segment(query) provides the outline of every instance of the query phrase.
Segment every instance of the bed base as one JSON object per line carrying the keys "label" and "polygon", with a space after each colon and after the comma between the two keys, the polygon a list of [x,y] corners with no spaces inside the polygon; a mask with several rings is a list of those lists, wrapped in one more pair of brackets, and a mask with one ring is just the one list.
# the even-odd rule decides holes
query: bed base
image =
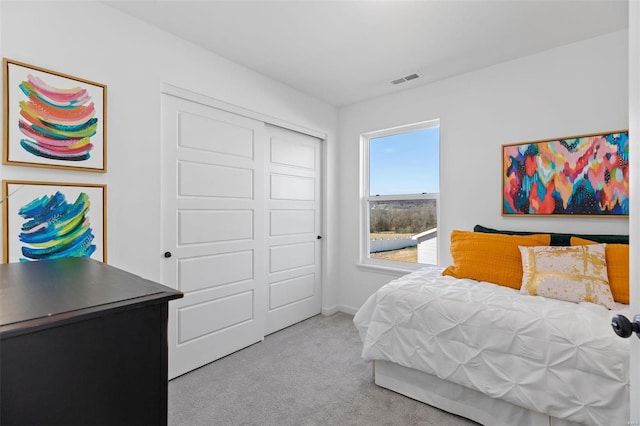
{"label": "bed base", "polygon": [[451,413],[467,418],[487,426],[577,426],[578,424],[524,408],[499,399],[495,399],[476,391],[451,382],[445,381],[429,374],[386,361],[375,360],[373,365],[375,383],[380,386]]}

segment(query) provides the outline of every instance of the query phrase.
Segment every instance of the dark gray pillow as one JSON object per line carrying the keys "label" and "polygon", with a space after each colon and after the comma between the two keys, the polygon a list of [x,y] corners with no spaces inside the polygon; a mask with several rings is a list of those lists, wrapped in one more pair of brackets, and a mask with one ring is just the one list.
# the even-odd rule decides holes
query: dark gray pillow
{"label": "dark gray pillow", "polygon": [[629,244],[629,235],[601,235],[579,234],[552,233],[548,232],[534,232],[522,231],[500,230],[489,228],[479,225],[474,225],[474,232],[491,233],[514,235],[551,234],[550,246],[571,246],[570,241],[571,237],[577,237],[590,240],[599,243],[624,244]]}

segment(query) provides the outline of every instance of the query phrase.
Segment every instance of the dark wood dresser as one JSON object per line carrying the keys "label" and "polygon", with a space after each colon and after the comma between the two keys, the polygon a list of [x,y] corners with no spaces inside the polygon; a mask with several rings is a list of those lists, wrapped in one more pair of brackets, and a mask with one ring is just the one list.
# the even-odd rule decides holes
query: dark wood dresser
{"label": "dark wood dresser", "polygon": [[168,301],[182,297],[181,292],[88,258],[70,258],[57,260],[0,265],[0,422],[2,426],[19,425],[167,425],[167,335]]}

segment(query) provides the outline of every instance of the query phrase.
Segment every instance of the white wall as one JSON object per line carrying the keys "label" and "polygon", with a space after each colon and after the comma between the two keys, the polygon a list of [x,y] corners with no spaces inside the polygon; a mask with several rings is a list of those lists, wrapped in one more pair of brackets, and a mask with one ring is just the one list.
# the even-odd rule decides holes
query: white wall
{"label": "white wall", "polygon": [[[98,2],[4,1],[0,2],[0,52],[2,56],[108,85],[108,172],[104,174],[10,166],[0,166],[0,178],[67,182],[106,183],[108,187],[108,263],[153,280],[159,280],[162,257],[160,218],[161,197],[160,178],[160,89],[162,83],[167,83],[327,134],[325,174],[327,181],[324,188],[326,203],[324,251],[334,253],[329,244],[337,244],[330,225],[336,210],[332,187],[336,185],[335,156],[337,109],[331,106],[170,35]],[[323,306],[336,306],[337,290],[328,284],[324,292]],[[328,255],[325,259],[324,280],[333,283],[335,259]]]}
{"label": "white wall", "polygon": [[628,32],[624,30],[505,63],[424,86],[342,108],[339,113],[339,170],[341,182],[339,200],[340,234],[343,239],[340,256],[340,309],[350,312],[355,310],[379,287],[394,276],[388,272],[384,273],[358,267],[359,253],[359,169],[353,166],[359,162],[359,136],[363,133],[433,119],[441,119],[441,161],[439,235],[439,263],[444,266],[451,263],[448,237],[453,229],[471,230],[475,224],[505,229],[564,232],[628,234],[628,220],[623,218],[554,218],[501,217],[501,144],[521,142],[628,128],[627,78],[628,74]]}
{"label": "white wall", "polygon": [[[635,165],[640,164],[640,2],[630,0],[629,5],[629,118],[630,142],[630,164]],[[637,261],[640,256],[640,167],[632,166],[630,176],[631,197],[630,234],[630,259],[635,259],[630,264],[630,299],[631,303],[630,314],[634,316],[640,313],[640,266]],[[635,402],[640,400],[640,367],[637,362],[630,362],[631,390],[631,412],[630,425],[640,425],[640,406]],[[640,355],[640,340],[631,337],[631,359],[636,360]]]}
{"label": "white wall", "polygon": [[[323,311],[356,309],[372,292],[395,275],[358,269],[359,193],[359,137],[361,133],[440,117],[442,163],[441,168],[440,263],[449,264],[448,236],[453,228],[470,229],[475,223],[501,228],[558,231],[628,233],[627,219],[504,218],[500,214],[500,144],[627,128],[627,31],[618,32],[341,109],[338,114],[335,108],[215,55],[96,2],[0,1],[0,54],[5,57],[108,84],[108,173],[100,174],[0,165],[0,178],[71,182],[104,183],[108,184],[108,263],[154,280],[160,280],[161,253],[160,238],[160,86],[164,82],[328,134],[325,150],[324,284]],[[65,26],[78,32],[64,30]]]}

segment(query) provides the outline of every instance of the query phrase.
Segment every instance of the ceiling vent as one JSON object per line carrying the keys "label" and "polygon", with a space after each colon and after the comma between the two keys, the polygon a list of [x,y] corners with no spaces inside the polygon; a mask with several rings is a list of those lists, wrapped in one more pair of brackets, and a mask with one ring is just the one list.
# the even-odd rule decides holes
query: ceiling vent
{"label": "ceiling vent", "polygon": [[420,75],[416,73],[414,73],[391,81],[391,84],[397,85],[405,82],[419,78],[420,78]]}

